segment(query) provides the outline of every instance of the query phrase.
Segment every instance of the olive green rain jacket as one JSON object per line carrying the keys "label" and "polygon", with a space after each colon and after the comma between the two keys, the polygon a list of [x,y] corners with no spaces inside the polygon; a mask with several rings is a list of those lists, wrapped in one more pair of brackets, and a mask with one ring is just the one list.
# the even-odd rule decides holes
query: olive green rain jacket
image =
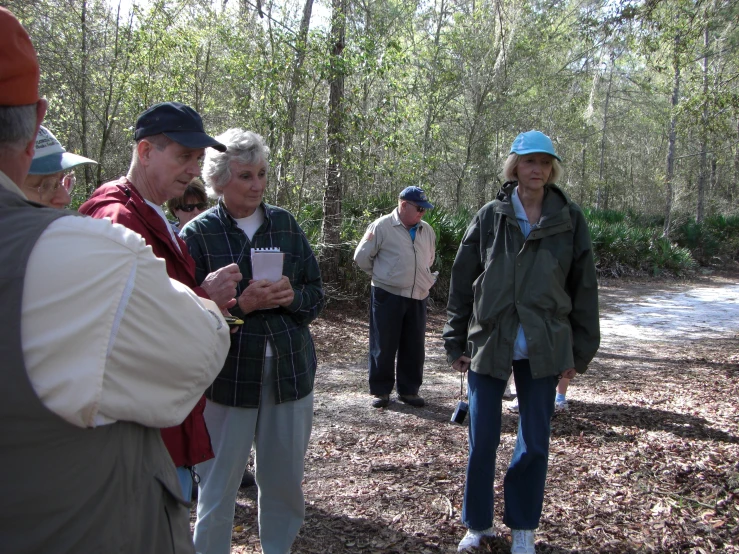
{"label": "olive green rain jacket", "polygon": [[507,380],[511,372],[514,344],[520,322],[524,329],[533,379],[556,375],[572,367],[582,374],[597,351],[600,339],[597,283],[592,247],[583,211],[555,185],[546,185],[540,221],[525,239],[515,215],[511,199],[516,182],[505,183],[495,200],[483,207],[474,217],[459,247],[453,267],[447,311],[448,319],[443,335],[449,363],[464,355],[471,357],[471,371]]}

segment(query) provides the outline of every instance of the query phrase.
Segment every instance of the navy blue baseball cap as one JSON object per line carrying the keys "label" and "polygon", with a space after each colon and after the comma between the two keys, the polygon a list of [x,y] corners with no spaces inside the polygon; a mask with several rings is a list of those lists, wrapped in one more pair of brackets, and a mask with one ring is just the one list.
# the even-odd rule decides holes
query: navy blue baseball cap
{"label": "navy blue baseball cap", "polygon": [[202,148],[211,147],[221,152],[225,152],[228,148],[205,133],[201,117],[197,112],[187,105],[177,102],[165,102],[151,106],[138,117],[135,130],[135,140],[139,140],[149,136],[163,134],[174,141],[188,148]]}
{"label": "navy blue baseball cap", "polygon": [[420,207],[424,208],[428,210],[433,209],[435,206],[428,201],[426,194],[423,189],[415,186],[410,186],[402,190],[398,199],[409,201]]}

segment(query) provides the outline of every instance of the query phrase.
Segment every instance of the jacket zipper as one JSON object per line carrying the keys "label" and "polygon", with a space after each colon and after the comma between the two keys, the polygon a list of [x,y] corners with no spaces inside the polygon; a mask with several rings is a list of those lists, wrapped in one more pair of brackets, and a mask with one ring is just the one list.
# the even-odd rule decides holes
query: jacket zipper
{"label": "jacket zipper", "polygon": [[[414,279],[411,292],[411,299],[413,299],[413,295],[415,288],[416,279],[417,273],[417,253],[415,247],[415,241],[410,235],[410,231],[408,237],[411,238],[412,246],[414,253]],[[418,233],[419,229],[418,230],[417,228],[416,233]]]}

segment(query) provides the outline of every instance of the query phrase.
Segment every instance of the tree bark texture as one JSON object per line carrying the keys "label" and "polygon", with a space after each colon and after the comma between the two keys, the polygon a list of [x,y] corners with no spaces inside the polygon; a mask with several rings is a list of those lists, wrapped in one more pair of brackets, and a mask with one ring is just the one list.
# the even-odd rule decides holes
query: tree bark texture
{"label": "tree bark texture", "polygon": [[325,187],[323,197],[322,248],[319,261],[324,282],[335,283],[339,282],[340,242],[340,234],[342,218],[341,204],[342,200],[342,162],[344,147],[344,123],[343,110],[344,88],[343,50],[345,45],[346,0],[332,0],[331,45],[329,87],[329,108],[327,128],[327,161]]}

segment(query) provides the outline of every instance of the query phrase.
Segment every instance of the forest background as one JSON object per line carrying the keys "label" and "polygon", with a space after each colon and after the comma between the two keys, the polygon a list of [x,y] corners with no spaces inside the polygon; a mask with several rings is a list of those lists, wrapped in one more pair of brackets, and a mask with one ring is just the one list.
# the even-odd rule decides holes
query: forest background
{"label": "forest background", "polygon": [[177,99],[202,113],[207,131],[214,135],[236,126],[262,133],[271,150],[270,185],[265,198],[294,212],[316,249],[331,298],[356,296],[369,284],[351,262],[351,255],[368,222],[391,209],[402,187],[421,185],[438,208],[425,216],[437,231],[440,279],[434,295],[445,298],[449,272],[458,244],[474,212],[494,197],[501,184],[499,174],[513,138],[520,132],[536,128],[551,136],[566,168],[560,186],[586,210],[600,275],[686,273],[703,266],[732,264],[739,255],[739,26],[739,3],[728,0],[361,0],[126,0],[16,0],[2,2],[26,25],[38,52],[42,71],[41,90],[51,103],[45,122],[67,149],[100,161],[78,173],[73,205],[78,205],[101,183],[125,173],[129,164],[136,116],[152,103]]}

